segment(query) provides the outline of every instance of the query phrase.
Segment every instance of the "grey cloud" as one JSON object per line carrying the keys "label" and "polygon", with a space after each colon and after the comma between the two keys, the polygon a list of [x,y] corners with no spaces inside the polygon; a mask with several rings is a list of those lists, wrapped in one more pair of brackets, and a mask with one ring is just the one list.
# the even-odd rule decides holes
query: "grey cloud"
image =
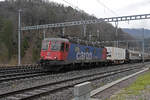
{"label": "grey cloud", "polygon": [[133,9],[137,9],[145,6],[149,6],[150,4],[150,0],[142,0],[142,1],[132,4],[129,5],[119,10],[122,10]]}

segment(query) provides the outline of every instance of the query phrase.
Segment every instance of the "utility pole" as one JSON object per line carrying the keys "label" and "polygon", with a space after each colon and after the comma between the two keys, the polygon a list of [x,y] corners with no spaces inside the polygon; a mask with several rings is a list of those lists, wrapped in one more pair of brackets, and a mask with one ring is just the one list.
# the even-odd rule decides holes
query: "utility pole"
{"label": "utility pole", "polygon": [[86,36],[86,26],[87,25],[83,24],[83,32],[85,38]]}
{"label": "utility pole", "polygon": [[129,49],[129,42],[127,40],[127,49]]}
{"label": "utility pole", "polygon": [[145,35],[145,31],[143,27],[143,33],[142,31],[143,35],[143,50],[142,60],[144,64],[144,58],[145,46],[144,40],[145,36],[144,35]]}
{"label": "utility pole", "polygon": [[90,33],[89,38],[90,43],[92,39],[92,35]]}
{"label": "utility pole", "polygon": [[115,22],[116,30],[115,29],[116,37],[116,47],[118,47],[118,38],[119,40],[118,35],[118,21]]}
{"label": "utility pole", "polygon": [[100,41],[100,33],[98,29],[97,32],[97,40]]}
{"label": "utility pole", "polygon": [[20,40],[21,36],[21,14],[22,10],[20,9],[19,8],[18,21],[18,65],[22,64],[21,63],[21,50],[20,47],[21,49],[21,44]]}
{"label": "utility pole", "polygon": [[65,35],[65,27],[63,27],[62,32],[62,37],[66,36]]}
{"label": "utility pole", "polygon": [[44,34],[43,36],[44,40],[46,36],[46,31],[44,29],[43,34]]}

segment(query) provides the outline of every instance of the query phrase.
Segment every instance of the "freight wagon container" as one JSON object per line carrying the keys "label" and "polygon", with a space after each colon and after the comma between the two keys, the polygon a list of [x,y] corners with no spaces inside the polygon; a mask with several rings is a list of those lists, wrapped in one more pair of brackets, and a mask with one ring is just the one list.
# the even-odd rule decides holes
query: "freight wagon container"
{"label": "freight wagon container", "polygon": [[138,51],[129,50],[129,59],[132,60],[141,60],[142,58],[142,54]]}
{"label": "freight wagon container", "polygon": [[123,63],[126,59],[126,49],[119,48],[113,47],[106,47],[107,51],[107,60],[113,61],[114,62],[119,61],[123,61]]}
{"label": "freight wagon container", "polygon": [[144,61],[149,61],[150,57],[150,54],[148,53],[143,53],[145,54],[140,54],[142,55],[141,58],[141,60],[143,56],[144,57]]}

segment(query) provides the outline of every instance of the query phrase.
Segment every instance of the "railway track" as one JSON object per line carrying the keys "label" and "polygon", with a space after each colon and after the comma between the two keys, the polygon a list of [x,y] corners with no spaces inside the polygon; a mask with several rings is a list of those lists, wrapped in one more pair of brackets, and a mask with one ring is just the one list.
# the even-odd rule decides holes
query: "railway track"
{"label": "railway track", "polygon": [[55,73],[49,72],[47,74],[47,71],[38,70],[36,69],[37,70],[33,69],[35,70],[31,69],[33,70],[30,69],[29,73],[27,70],[23,72],[22,71],[20,72],[14,73],[4,74],[0,75],[0,83],[5,82],[7,82],[21,79],[32,78],[42,76],[51,75]]}
{"label": "railway track", "polygon": [[16,73],[10,74],[0,75],[0,83],[5,82],[16,80],[28,78],[31,78],[41,76],[48,75],[50,75],[45,72],[41,71],[37,71],[35,72],[30,72],[20,73]]}
{"label": "railway track", "polygon": [[96,80],[99,79],[111,76],[116,74],[125,72],[137,69],[139,69],[142,67],[137,67],[137,65],[136,65],[134,66],[133,66],[129,68],[122,68],[115,70],[104,72],[97,73],[95,74],[85,75],[77,77],[71,78],[66,79],[54,82],[49,82],[45,83],[35,86],[28,88],[18,90],[10,92],[0,94],[0,99],[11,100],[27,100],[31,99],[44,95],[51,93],[54,93],[64,89],[71,88],[75,85],[83,82]]}
{"label": "railway track", "polygon": [[41,65],[37,64],[31,64],[27,65],[15,66],[1,66],[0,69],[0,74],[4,74],[15,73],[28,72],[40,71],[41,69]]}
{"label": "railway track", "polygon": [[7,77],[7,74],[11,74],[14,73],[12,74],[17,73],[19,74],[19,73],[32,72],[30,73],[41,71],[43,70],[40,64],[30,64],[26,65],[14,66],[4,66],[4,65],[0,67],[0,75],[2,75],[6,74]]}

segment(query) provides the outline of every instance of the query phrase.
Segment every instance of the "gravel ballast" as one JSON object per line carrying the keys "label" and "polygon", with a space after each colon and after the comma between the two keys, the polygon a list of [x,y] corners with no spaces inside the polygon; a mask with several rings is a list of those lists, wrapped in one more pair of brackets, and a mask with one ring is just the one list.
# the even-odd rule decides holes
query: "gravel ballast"
{"label": "gravel ballast", "polygon": [[[124,65],[105,67],[92,69],[86,70],[74,71],[63,73],[51,75],[35,77],[33,78],[29,78],[13,81],[6,82],[4,83],[0,83],[0,93],[7,93],[9,91],[13,91],[22,89],[30,87],[35,86],[42,84],[45,84],[49,82],[53,82],[62,80],[71,78],[76,77],[83,75],[88,75],[90,72],[90,74],[94,73],[98,73],[100,72],[113,70],[119,68],[126,68],[132,65],[126,64],[128,65]],[[47,96],[48,95],[38,98],[34,99],[36,100],[54,100],[52,99],[59,100],[71,100],[69,99],[73,98],[73,88],[68,88],[70,89],[60,91],[56,94],[51,94]],[[93,89],[96,89],[98,87],[105,85],[105,84],[113,81],[123,77],[131,74],[136,72],[141,69],[136,69],[128,72],[118,73],[120,74],[110,76],[110,77],[105,78],[93,81],[92,82]]]}
{"label": "gravel ballast", "polygon": [[[109,77],[104,78],[97,80],[95,80],[91,82],[93,87],[93,89],[95,89],[104,85],[111,82],[126,76],[129,75],[130,75],[138,71],[140,71],[140,69],[136,70],[132,70],[127,73],[127,72],[120,73],[115,75],[113,75]],[[70,100],[74,97],[73,94],[73,88],[68,88],[70,89],[60,91],[56,94],[50,94],[46,96],[39,98],[33,99],[36,100]]]}

